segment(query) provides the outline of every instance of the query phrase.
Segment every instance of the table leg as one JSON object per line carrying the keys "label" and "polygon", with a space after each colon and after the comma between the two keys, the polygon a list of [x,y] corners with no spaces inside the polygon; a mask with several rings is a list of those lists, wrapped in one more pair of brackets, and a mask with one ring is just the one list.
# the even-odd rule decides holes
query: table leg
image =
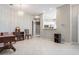
{"label": "table leg", "polygon": [[12,49],[13,51],[17,51],[16,50],[13,46],[11,42],[10,43],[10,49]]}

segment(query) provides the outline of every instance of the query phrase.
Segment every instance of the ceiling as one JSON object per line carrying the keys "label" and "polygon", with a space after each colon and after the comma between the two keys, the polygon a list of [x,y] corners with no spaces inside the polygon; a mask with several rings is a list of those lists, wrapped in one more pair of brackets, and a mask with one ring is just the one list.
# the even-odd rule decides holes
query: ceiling
{"label": "ceiling", "polygon": [[21,10],[25,12],[29,13],[33,15],[40,15],[40,14],[49,10],[53,10],[57,8],[58,7],[62,6],[64,4],[22,4],[18,5],[20,4],[17,4],[13,5],[15,4],[10,4],[10,6],[13,6],[11,7],[17,10]]}

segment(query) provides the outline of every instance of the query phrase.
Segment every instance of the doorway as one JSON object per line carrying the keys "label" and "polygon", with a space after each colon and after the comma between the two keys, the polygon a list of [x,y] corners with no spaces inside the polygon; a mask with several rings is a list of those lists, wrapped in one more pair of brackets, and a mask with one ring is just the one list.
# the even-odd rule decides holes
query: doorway
{"label": "doorway", "polygon": [[32,35],[35,36],[40,36],[40,21],[32,21]]}
{"label": "doorway", "polygon": [[36,22],[36,36],[40,36],[40,22]]}

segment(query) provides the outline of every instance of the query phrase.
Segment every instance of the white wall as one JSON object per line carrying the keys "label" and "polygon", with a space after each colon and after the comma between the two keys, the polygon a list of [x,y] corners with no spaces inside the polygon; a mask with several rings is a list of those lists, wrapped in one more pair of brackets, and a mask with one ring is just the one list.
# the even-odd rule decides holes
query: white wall
{"label": "white wall", "polygon": [[43,28],[43,14],[41,14],[40,17],[40,33]]}
{"label": "white wall", "polygon": [[56,8],[51,9],[53,10],[49,10],[43,13],[43,27],[44,29],[44,25],[48,25],[49,23],[49,25],[55,21],[52,20],[56,20]]}
{"label": "white wall", "polygon": [[[43,13],[43,19],[45,22],[45,19],[52,19],[56,19],[56,8],[53,9],[48,11],[47,11]],[[52,20],[48,20],[50,21]]]}
{"label": "white wall", "polygon": [[11,8],[7,5],[0,5],[0,32],[13,32],[14,31],[16,26],[20,26],[22,32],[24,29],[30,29],[30,33],[32,33],[32,24],[33,16],[29,15],[31,14],[24,13],[24,15],[23,16],[19,16],[17,13],[17,10],[15,10]]}

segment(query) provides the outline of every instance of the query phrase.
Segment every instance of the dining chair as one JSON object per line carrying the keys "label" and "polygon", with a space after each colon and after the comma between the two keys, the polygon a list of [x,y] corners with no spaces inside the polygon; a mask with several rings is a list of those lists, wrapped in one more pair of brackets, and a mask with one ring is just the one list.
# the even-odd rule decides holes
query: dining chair
{"label": "dining chair", "polygon": [[27,36],[27,39],[29,39],[29,37],[32,37],[30,33],[29,35],[29,29],[24,29],[25,40]]}

